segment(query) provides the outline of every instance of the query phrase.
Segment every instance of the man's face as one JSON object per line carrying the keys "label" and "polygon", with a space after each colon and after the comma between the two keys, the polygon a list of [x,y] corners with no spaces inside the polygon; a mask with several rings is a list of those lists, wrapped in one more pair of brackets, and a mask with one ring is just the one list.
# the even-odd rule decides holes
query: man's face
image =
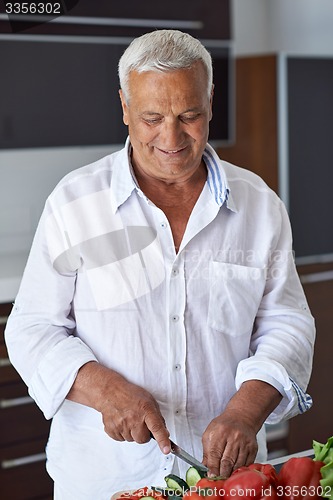
{"label": "man's face", "polygon": [[197,62],[191,68],[161,73],[152,71],[140,73],[134,71],[130,73],[129,87],[130,93],[128,106],[125,102],[121,90],[120,94],[122,105],[124,123],[128,126],[130,139],[133,148],[132,163],[137,173],[157,179],[171,182],[190,178],[200,165],[202,160],[202,154],[208,138],[209,122],[212,116],[211,106],[212,101],[207,94],[207,76],[202,63]]}

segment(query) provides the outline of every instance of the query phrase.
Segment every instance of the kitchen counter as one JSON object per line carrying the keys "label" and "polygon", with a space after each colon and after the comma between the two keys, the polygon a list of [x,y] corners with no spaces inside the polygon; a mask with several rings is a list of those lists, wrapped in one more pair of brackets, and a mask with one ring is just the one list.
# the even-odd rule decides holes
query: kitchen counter
{"label": "kitchen counter", "polygon": [[269,463],[274,466],[277,471],[279,471],[282,465],[286,462],[291,458],[296,457],[307,457],[314,458],[314,452],[313,448],[306,450],[296,453],[280,457],[270,460],[266,461]]}

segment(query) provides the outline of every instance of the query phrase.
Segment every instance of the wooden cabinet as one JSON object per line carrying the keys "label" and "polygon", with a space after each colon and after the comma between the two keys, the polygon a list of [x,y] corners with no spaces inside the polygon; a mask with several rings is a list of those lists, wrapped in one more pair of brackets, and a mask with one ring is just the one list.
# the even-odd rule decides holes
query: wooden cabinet
{"label": "wooden cabinet", "polygon": [[277,64],[275,54],[266,56],[235,58],[235,101],[236,109],[235,140],[233,144],[219,149],[219,154],[221,158],[234,164],[248,169],[260,175],[273,190],[278,191],[278,119],[277,96]]}
{"label": "wooden cabinet", "polygon": [[41,411],[29,396],[25,385],[16,371],[9,362],[3,335],[7,318],[11,308],[11,304],[0,304],[0,498],[15,500],[26,500],[35,499],[46,500],[52,498],[53,484],[45,469],[45,447],[48,436],[50,424],[44,417]]}
{"label": "wooden cabinet", "polygon": [[333,263],[301,266],[299,272],[311,311],[315,319],[317,332],[312,374],[309,385],[308,390],[313,399],[313,406],[307,413],[296,417],[290,421],[289,442],[290,453],[312,448],[312,439],[325,443],[329,437],[333,435],[333,425],[332,418],[333,410],[332,387],[333,317]]}

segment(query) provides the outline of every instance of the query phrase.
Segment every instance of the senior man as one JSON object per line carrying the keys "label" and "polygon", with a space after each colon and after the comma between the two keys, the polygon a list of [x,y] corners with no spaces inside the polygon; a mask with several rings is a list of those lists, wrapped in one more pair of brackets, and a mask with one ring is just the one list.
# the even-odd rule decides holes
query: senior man
{"label": "senior man", "polygon": [[130,136],[122,150],[67,175],[49,196],[36,234],[21,286],[8,322],[6,337],[10,357],[47,419],[53,418],[47,449],[47,469],[55,482],[55,499],[107,499],[117,490],[164,483],[163,478],[172,471],[183,475],[187,467],[170,454],[169,436],[208,466],[211,474],[227,476],[237,467],[267,458],[263,423],[275,423],[307,410],[312,402],[306,391],[311,371],[315,327],[293,261],[291,232],[286,210],[277,195],[255,174],[220,160],[213,148],[207,143],[212,112],[213,86],[211,56],[198,40],[177,30],[159,30],[133,40],[119,61],[120,95],[124,121]]}

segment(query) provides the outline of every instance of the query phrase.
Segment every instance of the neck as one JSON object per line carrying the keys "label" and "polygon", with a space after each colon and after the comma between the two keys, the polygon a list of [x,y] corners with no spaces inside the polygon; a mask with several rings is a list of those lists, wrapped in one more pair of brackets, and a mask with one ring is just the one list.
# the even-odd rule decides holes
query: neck
{"label": "neck", "polygon": [[191,177],[184,179],[167,180],[149,176],[134,168],[137,181],[141,189],[150,200],[154,202],[158,206],[172,206],[182,204],[186,204],[194,199],[196,200],[201,192],[207,177],[207,171],[203,160],[198,168]]}

